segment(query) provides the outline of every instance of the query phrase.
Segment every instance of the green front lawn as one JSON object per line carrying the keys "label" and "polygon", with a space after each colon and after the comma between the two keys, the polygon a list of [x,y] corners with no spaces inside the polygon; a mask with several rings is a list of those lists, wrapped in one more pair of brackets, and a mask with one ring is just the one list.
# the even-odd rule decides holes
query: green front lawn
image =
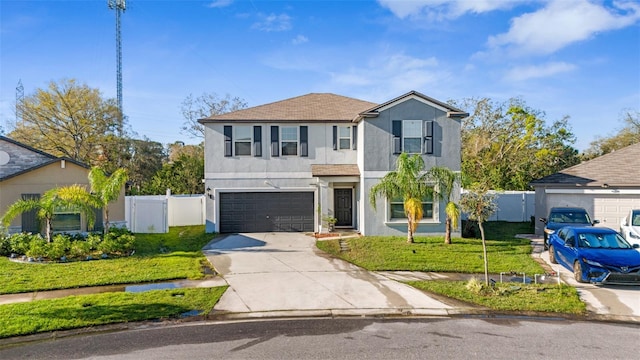
{"label": "green front lawn", "polygon": [[172,318],[179,318],[183,313],[194,312],[200,314],[208,314],[228,287],[163,290],[159,290],[140,293],[110,293],[67,297],[63,298],[4,305],[0,306],[0,338],[24,335],[50,331],[56,331],[115,323]]}
{"label": "green front lawn", "polygon": [[[382,271],[402,271],[445,272],[472,273],[483,273],[484,269],[481,240],[453,238],[451,245],[445,245],[443,237],[416,237],[413,244],[406,243],[406,237],[395,236],[391,237],[373,236],[347,239],[350,251],[341,252],[338,240],[317,241],[317,246],[322,250],[369,270]],[[515,271],[531,275],[544,272],[540,265],[531,258],[531,246],[529,240],[511,238],[506,240],[487,240],[487,247],[490,273],[495,273]]]}
{"label": "green front lawn", "polygon": [[[349,251],[340,252],[339,240],[329,240],[316,242],[318,248],[366,269],[376,271],[412,271],[435,272],[477,273],[481,284],[484,280],[484,266],[482,254],[482,243],[480,239],[462,238],[453,238],[451,245],[445,245],[443,237],[414,237],[414,244],[408,244],[405,236],[384,237],[378,236],[366,236],[362,237],[345,239],[349,247]],[[408,284],[420,289],[448,297],[500,311],[531,311],[576,314],[583,314],[586,310],[585,303],[581,302],[575,289],[567,285],[545,284],[497,283],[495,287],[476,292],[466,289],[467,282],[459,281],[413,281]],[[535,274],[541,274],[546,271],[531,257],[532,248],[529,240],[515,238],[516,233],[531,233],[530,223],[489,222],[485,224],[489,268],[489,272],[495,274],[502,272],[525,272],[528,277],[533,278]]]}
{"label": "green front lawn", "polygon": [[207,263],[200,249],[215,236],[204,232],[204,226],[189,226],[187,227],[171,227],[168,234],[136,234],[135,246],[136,252],[133,256],[113,259],[60,263],[39,264],[35,263],[17,263],[0,257],[0,294],[16,293],[105,285],[147,282],[189,278],[198,279],[204,277],[203,268]]}

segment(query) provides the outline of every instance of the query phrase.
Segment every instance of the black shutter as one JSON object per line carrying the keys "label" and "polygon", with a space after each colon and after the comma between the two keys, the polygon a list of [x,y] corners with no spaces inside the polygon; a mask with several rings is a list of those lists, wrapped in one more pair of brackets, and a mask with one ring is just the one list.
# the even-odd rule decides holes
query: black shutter
{"label": "black shutter", "polygon": [[308,155],[308,126],[300,126],[300,156],[303,157],[307,157]]}
{"label": "black shutter", "polygon": [[257,157],[261,157],[262,155],[262,144],[261,140],[262,128],[261,126],[254,126],[253,129],[253,136],[254,156]]}
{"label": "black shutter", "polygon": [[[21,218],[21,232],[28,232],[36,234],[41,233],[41,225],[39,220],[37,216],[37,210],[31,210],[22,213]],[[22,194],[21,196],[22,200],[36,200],[36,201],[40,199],[40,194]]]}
{"label": "black shutter", "polygon": [[338,148],[338,144],[337,146],[338,141],[337,136],[337,126],[333,126],[332,132],[333,136],[333,150],[337,150]]}
{"label": "black shutter", "polygon": [[392,123],[393,146],[393,152],[394,154],[398,154],[402,152],[402,121],[400,120],[393,120]]}
{"label": "black shutter", "polygon": [[92,231],[100,232],[104,232],[104,228],[103,209],[101,208],[94,208],[95,221],[93,226]]}
{"label": "black shutter", "polygon": [[426,121],[424,124],[425,130],[424,128],[425,138],[425,154],[433,154],[434,150],[433,131],[433,121]]}
{"label": "black shutter", "polygon": [[277,126],[271,126],[271,156],[274,157],[278,157],[279,155],[279,127]]}
{"label": "black shutter", "polygon": [[357,149],[357,125],[354,125],[352,128],[352,149],[355,150]]}
{"label": "black shutter", "polygon": [[232,126],[224,126],[224,157],[228,157],[232,156]]}

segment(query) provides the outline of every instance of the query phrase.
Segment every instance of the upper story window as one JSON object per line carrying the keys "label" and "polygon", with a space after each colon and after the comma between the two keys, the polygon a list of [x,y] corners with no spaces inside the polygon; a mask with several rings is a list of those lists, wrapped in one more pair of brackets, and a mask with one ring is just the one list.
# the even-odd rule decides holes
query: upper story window
{"label": "upper story window", "polygon": [[284,125],[281,129],[281,151],[283,156],[293,156],[298,155],[298,139],[299,141],[298,132],[298,127],[284,127]]}
{"label": "upper story window", "polygon": [[251,126],[236,126],[234,129],[235,133],[234,140],[234,155],[239,156],[251,156],[252,151],[252,130],[253,130]]}
{"label": "upper story window", "polygon": [[411,154],[434,154],[434,121],[412,120],[392,120],[392,129],[393,141],[392,146],[394,154],[399,154],[403,152]]}
{"label": "upper story window", "polygon": [[404,152],[411,154],[422,154],[422,138],[423,140],[422,131],[422,120],[403,120],[403,137],[402,139]]}
{"label": "upper story window", "polygon": [[345,149],[350,149],[351,147],[351,127],[338,127],[338,148],[342,150]]}
{"label": "upper story window", "polygon": [[[390,210],[389,212],[390,216],[389,215],[390,220],[397,220],[406,219],[407,217],[404,210],[404,202],[402,198],[394,198],[389,202]],[[423,220],[434,220],[434,205],[432,196],[429,196],[422,199]]]}
{"label": "upper story window", "polygon": [[224,157],[241,156],[249,156],[262,157],[262,126],[254,126],[244,125],[234,126],[226,125],[223,127],[224,143]]}

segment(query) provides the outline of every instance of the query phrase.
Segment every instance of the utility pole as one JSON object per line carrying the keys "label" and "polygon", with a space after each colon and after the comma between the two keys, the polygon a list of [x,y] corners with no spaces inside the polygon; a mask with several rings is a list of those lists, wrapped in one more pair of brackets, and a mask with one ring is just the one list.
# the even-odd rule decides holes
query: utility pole
{"label": "utility pole", "polygon": [[109,8],[115,10],[116,14],[116,45],[117,67],[117,103],[120,115],[118,127],[118,136],[122,137],[123,129],[123,122],[124,118],[122,88],[122,57],[121,34],[121,28],[120,19],[121,15],[126,9],[126,0],[108,0],[108,4]]}

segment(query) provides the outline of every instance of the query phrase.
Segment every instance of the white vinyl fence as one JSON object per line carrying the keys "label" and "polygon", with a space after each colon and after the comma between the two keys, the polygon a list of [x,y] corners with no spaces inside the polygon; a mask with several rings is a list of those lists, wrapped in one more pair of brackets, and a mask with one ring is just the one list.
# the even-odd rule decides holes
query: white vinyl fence
{"label": "white vinyl fence", "polygon": [[[488,191],[496,195],[497,209],[495,213],[490,217],[489,221],[527,222],[530,221],[532,216],[535,216],[535,191],[505,191],[501,192],[495,191]],[[467,214],[463,212],[461,217],[465,220],[467,219]]]}
{"label": "white vinyl fence", "polygon": [[178,226],[201,225],[205,223],[206,216],[205,209],[205,199],[204,195],[172,195],[169,193],[165,195],[137,196],[125,196],[125,218],[127,222],[129,230],[135,233],[164,233],[168,232],[170,226]]}

